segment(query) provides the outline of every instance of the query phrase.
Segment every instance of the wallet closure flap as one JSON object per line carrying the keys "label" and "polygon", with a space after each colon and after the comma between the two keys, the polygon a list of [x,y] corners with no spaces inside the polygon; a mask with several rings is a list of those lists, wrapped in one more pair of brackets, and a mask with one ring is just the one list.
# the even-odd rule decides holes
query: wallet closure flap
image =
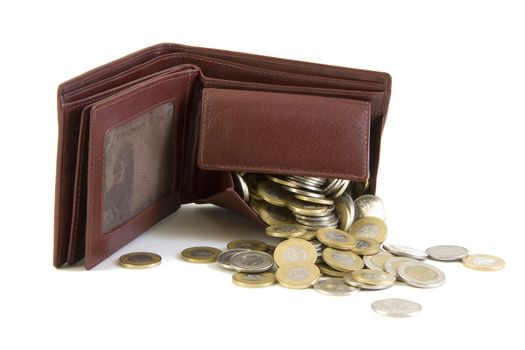
{"label": "wallet closure flap", "polygon": [[273,92],[210,88],[204,88],[202,96],[202,105],[197,164],[203,169],[213,170],[312,176],[347,179],[357,181],[365,181],[369,176],[370,123],[371,107],[370,102],[343,98]]}

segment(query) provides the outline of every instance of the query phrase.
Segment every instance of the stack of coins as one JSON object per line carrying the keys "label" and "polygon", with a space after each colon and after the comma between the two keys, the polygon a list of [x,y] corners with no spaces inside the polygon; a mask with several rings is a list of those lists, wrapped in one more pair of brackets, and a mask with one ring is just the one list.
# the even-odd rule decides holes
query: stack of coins
{"label": "stack of coins", "polygon": [[279,223],[295,223],[306,230],[305,239],[314,239],[315,231],[320,228],[334,228],[341,227],[348,230],[355,216],[355,209],[352,198],[349,180],[337,179],[328,179],[317,177],[248,174],[232,173],[235,185],[235,189],[239,194],[268,225],[273,225]]}

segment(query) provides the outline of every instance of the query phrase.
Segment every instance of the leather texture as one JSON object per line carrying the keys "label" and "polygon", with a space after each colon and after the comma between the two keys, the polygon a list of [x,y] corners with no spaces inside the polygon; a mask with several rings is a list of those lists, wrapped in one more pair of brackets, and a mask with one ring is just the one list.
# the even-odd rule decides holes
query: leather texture
{"label": "leather texture", "polygon": [[[85,258],[85,267],[90,269],[185,203],[212,203],[234,211],[253,221],[265,225],[233,189],[232,171],[331,177],[360,181],[369,180],[371,193],[375,192],[381,136],[387,113],[391,86],[391,77],[386,73],[316,64],[250,54],[172,44],[160,44],[142,50],[93,70],[60,85],[58,91],[58,113],[59,135],[57,159],[54,242],[54,265],[74,264]],[[157,125],[173,125],[168,147],[173,147],[169,161],[164,164],[170,182],[167,192],[160,197],[148,197],[147,188],[155,187],[155,178],[144,180],[145,186],[132,177],[133,173],[148,174],[146,167],[156,163],[151,155],[153,142],[143,138],[155,135]],[[117,190],[130,183],[137,191],[145,191],[147,208],[128,216],[117,226],[105,233],[104,222],[122,214],[118,211],[132,204],[125,191]],[[153,116],[154,111],[166,104],[173,106],[169,124],[155,124],[166,116]],[[115,145],[119,145],[128,156],[120,159]],[[140,117],[152,115],[142,123]],[[117,154],[116,160],[108,154]]]}

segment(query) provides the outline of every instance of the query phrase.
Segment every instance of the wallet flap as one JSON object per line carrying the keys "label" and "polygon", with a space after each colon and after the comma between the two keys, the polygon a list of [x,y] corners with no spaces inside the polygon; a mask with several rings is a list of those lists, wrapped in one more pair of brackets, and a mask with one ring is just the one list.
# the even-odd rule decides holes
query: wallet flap
{"label": "wallet flap", "polygon": [[363,181],[369,177],[370,102],[343,98],[286,93],[209,88],[204,88],[203,93],[198,158],[198,166],[207,170],[247,172],[315,176]]}

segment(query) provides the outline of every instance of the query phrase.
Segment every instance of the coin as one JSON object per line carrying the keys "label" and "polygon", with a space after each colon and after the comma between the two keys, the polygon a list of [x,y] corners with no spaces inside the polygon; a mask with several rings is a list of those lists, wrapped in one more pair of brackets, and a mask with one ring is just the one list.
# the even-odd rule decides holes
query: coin
{"label": "coin", "polygon": [[216,261],[217,257],[221,252],[218,248],[200,246],[198,247],[193,247],[183,250],[181,254],[183,259],[188,262],[195,263],[211,263]]}
{"label": "coin", "polygon": [[236,254],[231,257],[231,265],[233,269],[239,272],[254,273],[264,272],[269,270],[273,267],[274,261],[273,257],[269,254],[261,251],[250,250],[246,250]]}
{"label": "coin", "polygon": [[328,265],[322,262],[318,264],[317,265],[322,273],[329,276],[336,277],[342,277],[348,273],[336,270],[332,268]]}
{"label": "coin", "polygon": [[284,190],[282,186],[273,182],[269,181],[262,181],[257,184],[257,191],[264,201],[276,206],[281,207],[285,207],[289,201],[293,199],[293,195]]}
{"label": "coin", "polygon": [[380,290],[388,288],[392,286],[394,284],[386,285],[376,285],[368,284],[357,281],[352,278],[352,273],[348,273],[343,276],[343,281],[351,286],[353,286],[361,289],[370,290]]}
{"label": "coin", "polygon": [[422,309],[421,305],[417,303],[408,300],[402,299],[391,298],[373,302],[371,306],[374,311],[379,314],[384,316],[397,317],[407,317],[417,315]]}
{"label": "coin", "polygon": [[283,266],[292,263],[306,262],[310,263],[314,263],[317,258],[317,253],[315,247],[309,242],[305,240],[296,238],[291,238],[284,241],[277,246],[274,254],[275,260],[278,266]]}
{"label": "coin", "polygon": [[234,185],[234,189],[241,197],[244,201],[248,203],[250,200],[250,195],[248,187],[242,176],[238,173],[233,171],[232,176],[232,177]]}
{"label": "coin", "polygon": [[337,270],[346,272],[350,272],[363,268],[364,264],[363,260],[358,256],[356,254],[349,251],[344,251],[331,248],[325,248],[322,254],[323,261],[331,267]]}
{"label": "coin", "polygon": [[302,289],[310,287],[318,281],[320,277],[320,271],[318,267],[312,263],[302,262],[297,263],[293,263],[282,266],[280,266],[276,272],[276,278],[280,285],[286,288],[297,289]]}
{"label": "coin", "polygon": [[266,251],[268,247],[267,246],[264,242],[257,240],[246,239],[242,239],[240,240],[235,240],[228,243],[227,246],[228,249],[242,249],[253,250],[262,251],[262,252]]}
{"label": "coin", "polygon": [[251,199],[255,199],[256,200],[261,201],[264,199],[262,199],[257,191],[257,185],[261,180],[262,179],[260,175],[254,174],[248,174],[244,176],[243,175],[243,180],[247,185]]}
{"label": "coin", "polygon": [[398,275],[402,281],[410,285],[421,288],[432,288],[441,286],[445,281],[445,276],[443,272],[437,268],[431,265],[422,262],[416,261],[418,262],[409,262],[401,264],[398,269]]}
{"label": "coin", "polygon": [[317,239],[325,245],[334,248],[342,250],[348,250],[353,249],[356,245],[356,240],[348,233],[344,231],[336,229],[328,228],[318,230],[316,235]]}
{"label": "coin", "polygon": [[307,230],[305,234],[301,236],[297,237],[298,238],[310,241],[316,238],[316,231],[308,230]]}
{"label": "coin", "polygon": [[293,183],[276,175],[266,175],[266,178],[278,184],[292,187],[296,187],[297,186]]}
{"label": "coin", "polygon": [[[290,192],[296,195],[299,195],[307,198],[299,198],[299,199],[308,201],[312,198],[323,199],[325,199],[325,195],[315,191],[299,189],[288,186],[281,187],[285,190]],[[330,202],[333,204],[333,201]]]}
{"label": "coin", "polygon": [[325,198],[324,195],[318,195],[315,197],[310,195],[306,195],[302,193],[297,193],[299,194],[295,194],[295,198],[304,201],[318,204],[327,205],[329,206],[334,204],[334,200],[333,199]]}
{"label": "coin", "polygon": [[262,202],[259,200],[254,199],[254,197],[252,196],[249,203],[250,206],[256,214],[260,216],[260,207]]}
{"label": "coin", "polygon": [[358,218],[371,217],[375,217],[382,220],[385,220],[385,214],[384,205],[381,199],[374,195],[368,194],[370,195],[364,195],[359,197],[355,199],[355,203],[357,215]]}
{"label": "coin", "polygon": [[349,180],[339,179],[338,179],[334,182],[333,186],[328,185],[324,192],[326,196],[333,198],[337,198],[343,194],[347,188],[350,182]]}
{"label": "coin", "polygon": [[504,260],[498,257],[490,255],[484,254],[474,254],[466,257],[462,259],[465,266],[475,270],[484,271],[493,271],[500,270],[504,268],[505,264]]}
{"label": "coin", "polygon": [[296,198],[287,203],[288,208],[295,214],[310,216],[322,216],[332,213],[335,207],[327,207],[326,205],[311,203],[300,200]]}
{"label": "coin", "polygon": [[380,248],[380,243],[372,239],[366,238],[358,238],[355,247],[351,249],[355,254],[362,255],[373,255],[379,252]]}
{"label": "coin", "polygon": [[336,203],[336,210],[338,214],[339,218],[339,228],[344,231],[348,232],[351,226],[355,219],[355,212],[356,212],[354,203],[351,197],[347,195],[343,195],[339,197]]}
{"label": "coin", "polygon": [[381,220],[377,218],[373,217],[366,217],[358,220],[353,223],[350,229],[350,234],[357,238],[370,238],[375,240],[381,243],[384,242],[387,236],[387,227],[385,223]]}
{"label": "coin", "polygon": [[387,259],[384,264],[384,270],[389,273],[398,277],[398,269],[401,264],[409,262],[417,262],[418,260],[412,258],[404,257],[392,257],[388,259]]}
{"label": "coin", "polygon": [[218,255],[216,260],[218,265],[224,268],[229,269],[234,269],[231,265],[231,260],[232,256],[240,252],[245,251],[247,250],[245,249],[228,249],[223,251]]}
{"label": "coin", "polygon": [[394,284],[396,280],[395,276],[383,271],[367,269],[362,269],[351,272],[352,279],[358,282],[370,285],[387,286]]}
{"label": "coin", "polygon": [[232,277],[232,282],[238,286],[248,288],[254,288],[267,287],[273,285],[276,281],[275,275],[271,272],[257,273],[252,273],[236,272]]}
{"label": "coin", "polygon": [[468,250],[464,247],[452,245],[439,245],[428,248],[426,251],[428,257],[434,260],[443,261],[453,261],[460,260],[467,256],[468,256]]}
{"label": "coin", "polygon": [[386,243],[382,245],[384,249],[395,255],[400,256],[408,257],[420,260],[423,260],[427,258],[427,254],[425,252],[409,247],[403,245],[391,244]]}
{"label": "coin", "polygon": [[385,267],[385,262],[389,259],[393,257],[389,252],[385,251],[381,251],[377,253],[377,254],[365,256],[363,258],[365,264],[369,269],[378,270],[385,270],[384,265]]}
{"label": "coin", "polygon": [[285,224],[286,225],[280,224],[275,225],[271,225],[265,228],[266,234],[273,237],[282,238],[298,237],[306,234],[306,229],[301,227],[297,225]]}
{"label": "coin", "polygon": [[275,206],[270,204],[264,201],[260,206],[260,217],[263,221],[269,225],[280,224],[292,224],[296,223],[296,222],[291,213],[287,208]]}
{"label": "coin", "polygon": [[149,268],[157,266],[161,263],[161,257],[155,253],[145,252],[133,252],[121,256],[119,259],[119,264],[123,267],[134,269],[142,269]]}
{"label": "coin", "polygon": [[356,294],[359,290],[359,288],[353,287],[347,284],[340,278],[322,278],[313,285],[315,290],[322,294],[328,295],[341,296]]}

